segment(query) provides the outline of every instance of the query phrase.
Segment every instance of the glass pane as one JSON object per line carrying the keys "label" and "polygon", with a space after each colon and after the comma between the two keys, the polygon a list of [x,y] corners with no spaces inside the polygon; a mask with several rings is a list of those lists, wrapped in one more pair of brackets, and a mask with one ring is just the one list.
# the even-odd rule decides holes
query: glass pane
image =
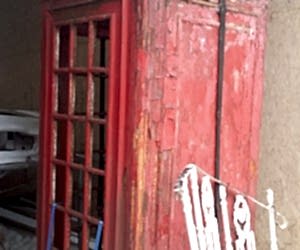
{"label": "glass pane", "polygon": [[53,184],[55,195],[55,202],[61,205],[66,205],[65,196],[65,192],[67,183],[66,182],[69,169],[68,169],[64,166],[55,166],[53,173]]}
{"label": "glass pane", "polygon": [[60,74],[56,76],[57,81],[56,79],[57,84],[56,93],[57,98],[56,111],[59,113],[65,114],[68,113],[68,109],[69,103],[68,104],[69,96],[69,92],[68,88],[69,84],[68,85],[69,79],[69,78],[68,74]]}
{"label": "glass pane", "polygon": [[71,176],[72,182],[72,209],[77,211],[82,212],[83,206],[83,171],[75,169],[73,169],[71,170],[72,174]]}
{"label": "glass pane", "polygon": [[106,140],[105,125],[93,124],[92,127],[92,135],[93,143],[92,147],[93,157],[93,167],[104,170],[105,168],[105,145]]}
{"label": "glass pane", "polygon": [[106,20],[98,21],[94,22],[95,32],[95,37],[94,58],[94,66],[101,67],[107,67],[109,63],[109,44],[110,46],[109,37],[109,32],[110,34],[109,25],[109,21],[108,19]]}
{"label": "glass pane", "polygon": [[70,36],[70,26],[68,25],[64,26],[59,27],[58,32],[59,32],[58,37],[58,42],[57,40],[58,46],[57,45],[58,50],[58,63],[59,67],[68,67],[69,63],[69,54]]}
{"label": "glass pane", "polygon": [[103,220],[104,216],[104,190],[105,182],[104,184],[105,179],[104,176],[93,175],[92,174],[90,178],[91,180],[91,196],[90,212],[91,216],[92,216],[100,220]]}
{"label": "glass pane", "polygon": [[93,86],[94,95],[93,99],[94,107],[94,115],[95,117],[105,119],[107,116],[108,96],[108,77],[103,74],[99,75],[93,77],[94,87]]}
{"label": "glass pane", "polygon": [[94,57],[93,62],[94,66],[100,66],[100,59],[101,43],[100,38],[96,36],[95,38],[94,53]]}
{"label": "glass pane", "polygon": [[79,75],[75,75],[74,78],[74,84],[75,92],[74,90],[75,96],[75,109],[74,111],[76,115],[85,115],[86,113],[86,91],[87,77],[85,76]]}
{"label": "glass pane", "polygon": [[[62,246],[64,238],[63,232],[62,230],[67,227],[69,232],[70,221],[65,216],[64,212],[60,210],[56,209],[55,214],[55,227],[53,231],[54,237],[53,248],[51,248],[51,250],[58,249],[62,249]],[[69,246],[67,246],[67,249],[69,249]],[[21,249],[25,249],[27,248],[23,248]]]}
{"label": "glass pane", "polygon": [[81,122],[74,122],[73,125],[73,139],[74,137],[73,146],[73,162],[81,164],[84,164],[85,154],[85,123]]}
{"label": "glass pane", "polygon": [[66,142],[67,140],[67,122],[63,120],[57,120],[54,124],[54,157],[61,160],[66,160],[67,156]]}
{"label": "glass pane", "polygon": [[56,201],[56,168],[54,165],[52,168],[52,199],[55,203]]}
{"label": "glass pane", "polygon": [[82,222],[79,218],[75,217],[71,217],[70,219],[71,223],[71,227],[70,242],[70,249],[73,250],[80,250],[81,248],[82,240],[81,234],[82,236]]}
{"label": "glass pane", "polygon": [[88,23],[84,23],[76,25],[76,55],[75,66],[86,66],[87,64],[87,60],[88,42]]}

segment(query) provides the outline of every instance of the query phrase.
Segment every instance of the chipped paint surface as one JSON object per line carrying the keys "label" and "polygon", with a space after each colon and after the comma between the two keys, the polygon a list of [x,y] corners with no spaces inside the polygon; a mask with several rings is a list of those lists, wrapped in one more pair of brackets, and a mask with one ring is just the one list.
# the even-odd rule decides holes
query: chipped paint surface
{"label": "chipped paint surface", "polygon": [[[131,63],[132,71],[129,93],[129,106],[128,125],[132,130],[132,144],[128,144],[133,150],[133,157],[128,163],[131,167],[131,187],[130,249],[188,249],[188,244],[180,205],[175,201],[172,190],[174,181],[186,163],[194,162],[210,173],[214,175],[215,119],[217,70],[218,16],[216,9],[180,1],[138,0],[135,11],[137,23],[136,28],[136,40],[137,48],[133,47],[133,55]],[[254,195],[257,175],[257,160],[261,97],[262,93],[262,78],[264,30],[264,19],[264,6],[267,1],[259,1],[259,6],[254,1],[250,9],[260,12],[259,16],[236,12],[227,13],[228,29],[226,35],[224,96],[223,103],[221,176],[223,180],[250,194]]]}
{"label": "chipped paint surface", "polygon": [[[132,212],[131,218],[135,219],[135,233],[137,240],[139,248],[144,242],[143,235],[143,228],[144,226],[143,219],[145,215],[143,209],[144,211],[144,203],[146,200],[144,196],[145,194],[145,178],[144,174],[145,174],[144,168],[146,164],[146,152],[147,144],[146,140],[147,134],[147,120],[145,116],[141,116],[141,118],[137,128],[136,127],[134,138],[134,143],[133,147],[135,151],[136,155],[137,162],[136,167],[136,181],[133,182],[133,187],[137,190],[133,190],[132,203],[135,203],[136,205]],[[137,247],[133,249],[138,249]]]}

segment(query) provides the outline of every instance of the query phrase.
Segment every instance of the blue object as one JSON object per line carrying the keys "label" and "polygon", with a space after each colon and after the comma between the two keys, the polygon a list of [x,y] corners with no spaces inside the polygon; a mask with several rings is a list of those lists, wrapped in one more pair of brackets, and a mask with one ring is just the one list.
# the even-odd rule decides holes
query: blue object
{"label": "blue object", "polygon": [[57,204],[55,203],[53,203],[51,207],[51,212],[49,224],[48,231],[47,243],[47,247],[46,250],[51,250],[52,248],[53,234],[55,215],[56,208]]}
{"label": "blue object", "polygon": [[103,222],[100,220],[98,224],[96,236],[94,248],[94,250],[98,250],[99,248],[100,241],[101,239],[103,226]]}

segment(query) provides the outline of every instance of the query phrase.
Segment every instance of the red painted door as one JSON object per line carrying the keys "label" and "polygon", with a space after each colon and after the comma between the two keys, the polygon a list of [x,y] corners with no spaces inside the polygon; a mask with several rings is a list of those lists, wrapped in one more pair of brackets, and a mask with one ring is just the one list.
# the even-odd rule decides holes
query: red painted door
{"label": "red painted door", "polygon": [[[183,1],[171,0],[164,4],[159,0],[139,0],[137,4],[137,50],[134,75],[136,83],[129,96],[140,96],[140,103],[131,101],[131,105],[136,105],[135,112],[130,111],[133,122],[134,145],[132,180],[131,223],[132,232],[131,249],[172,249],[181,250],[189,248],[181,204],[174,198],[173,185],[187,163],[195,163],[211,174],[215,175],[216,120],[218,65],[218,45],[220,21],[218,1]],[[224,69],[221,135],[221,167],[220,176],[222,180],[250,195],[254,195],[258,170],[258,143],[263,80],[263,56],[265,32],[266,0],[254,1],[235,0],[227,2],[225,49],[224,54]]]}
{"label": "red painted door", "polygon": [[100,249],[114,249],[114,242],[116,203],[116,193],[118,141],[118,127],[120,67],[120,8],[118,2],[112,2],[87,4],[74,7],[51,9],[46,6],[44,14],[43,82],[42,87],[41,138],[39,184],[38,249],[45,249],[47,238],[50,208],[53,203],[57,203],[53,239],[53,246],[59,249],[92,249],[95,242],[97,225],[100,220],[104,222],[104,233]]}

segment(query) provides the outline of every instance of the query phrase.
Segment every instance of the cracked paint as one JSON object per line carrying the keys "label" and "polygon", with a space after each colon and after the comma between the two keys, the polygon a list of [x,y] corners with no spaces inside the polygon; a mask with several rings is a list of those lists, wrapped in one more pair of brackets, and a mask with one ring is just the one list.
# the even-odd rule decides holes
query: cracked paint
{"label": "cracked paint", "polygon": [[[137,42],[138,46],[136,60],[137,66],[134,70],[136,84],[129,96],[134,97],[135,113],[128,118],[133,119],[133,149],[134,157],[131,202],[132,249],[188,249],[181,208],[174,199],[172,189],[174,181],[186,163],[193,162],[205,169],[210,175],[214,173],[215,123],[217,69],[217,52],[219,20],[216,9],[198,4],[192,4],[185,1],[165,1],[165,5],[158,0],[139,0],[138,5]],[[225,66],[221,156],[221,176],[223,180],[252,195],[255,193],[256,177],[258,169],[257,162],[258,134],[259,130],[261,97],[262,86],[262,60],[264,29],[259,30],[256,26],[264,21],[264,11],[265,1],[247,3],[243,5],[240,0],[230,6],[237,4],[241,12],[227,12],[228,27],[226,39]]]}

